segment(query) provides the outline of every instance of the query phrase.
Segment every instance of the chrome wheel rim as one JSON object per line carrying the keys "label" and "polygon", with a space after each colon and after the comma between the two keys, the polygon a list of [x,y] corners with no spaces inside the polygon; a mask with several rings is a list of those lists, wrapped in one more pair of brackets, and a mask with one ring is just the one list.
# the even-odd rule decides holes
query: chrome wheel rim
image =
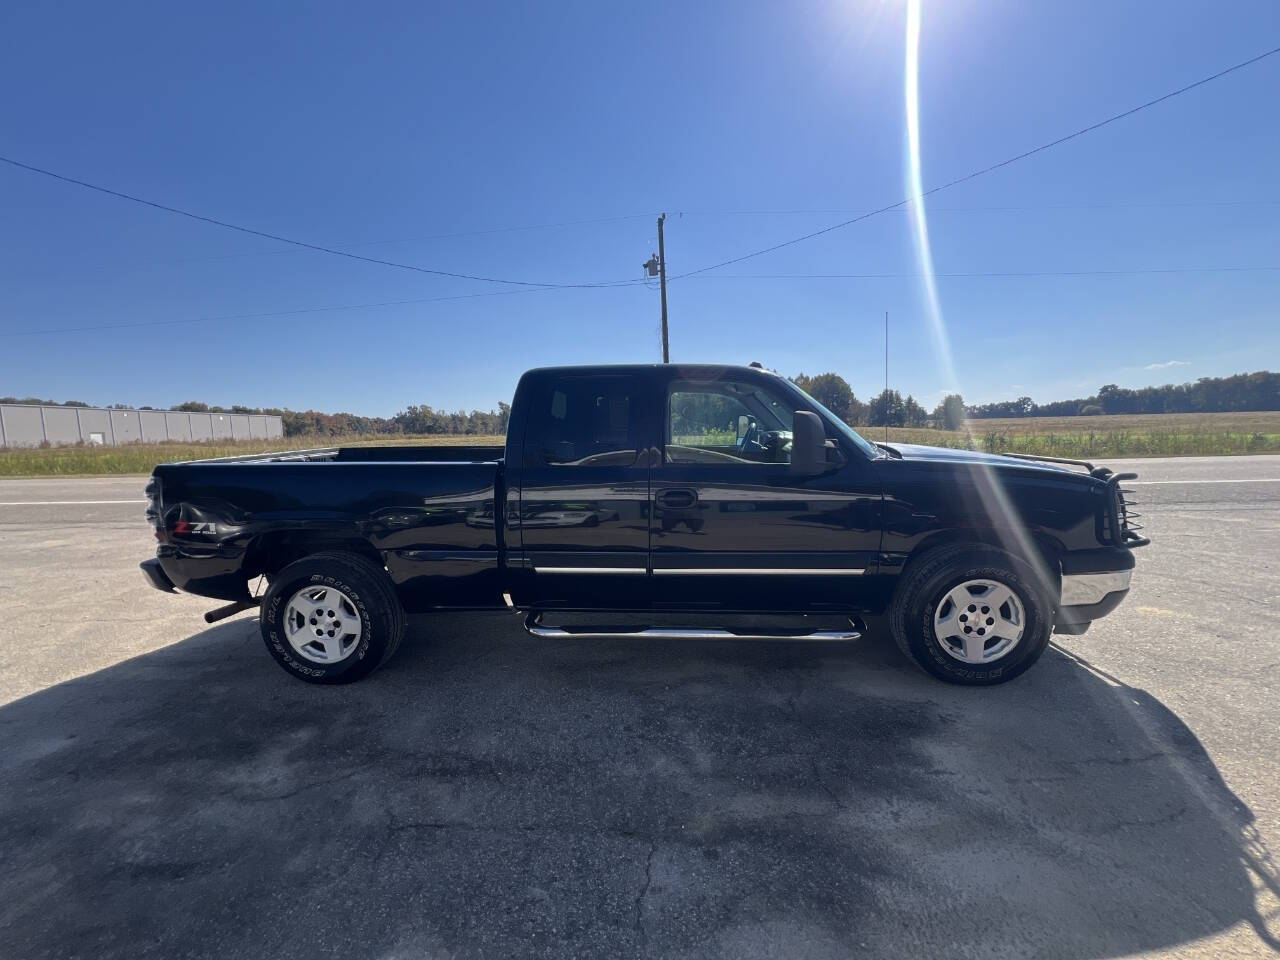
{"label": "chrome wheel rim", "polygon": [[1025,608],[1015,591],[1003,583],[986,579],[976,579],[963,582],[945,593],[935,610],[934,623],[935,638],[944,651],[956,660],[972,665],[988,664],[1010,653],[1022,639],[1026,622]]}
{"label": "chrome wheel rim", "polygon": [[287,640],[297,655],[313,663],[328,664],[339,662],[351,654],[362,638],[363,624],[359,611],[349,596],[335,587],[312,585],[298,590],[291,598],[286,608],[284,624]]}

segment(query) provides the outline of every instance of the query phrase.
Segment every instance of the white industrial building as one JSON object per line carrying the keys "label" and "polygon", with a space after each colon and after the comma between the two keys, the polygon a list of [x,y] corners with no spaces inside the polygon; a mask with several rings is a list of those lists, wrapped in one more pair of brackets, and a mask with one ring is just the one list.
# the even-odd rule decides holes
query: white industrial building
{"label": "white industrial building", "polygon": [[45,443],[52,445],[96,444],[111,445],[146,442],[230,441],[279,438],[284,434],[280,416],[224,413],[211,413],[15,404],[0,404],[0,447],[38,447]]}

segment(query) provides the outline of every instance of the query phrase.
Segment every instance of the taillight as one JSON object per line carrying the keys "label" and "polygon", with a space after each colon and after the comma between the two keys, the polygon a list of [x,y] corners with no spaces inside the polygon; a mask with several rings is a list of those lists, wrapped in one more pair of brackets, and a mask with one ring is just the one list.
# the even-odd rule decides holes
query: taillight
{"label": "taillight", "polygon": [[147,499],[147,507],[145,513],[146,518],[151,524],[155,530],[157,539],[162,539],[163,524],[161,503],[162,499],[161,486],[159,478],[153,476],[144,488]]}

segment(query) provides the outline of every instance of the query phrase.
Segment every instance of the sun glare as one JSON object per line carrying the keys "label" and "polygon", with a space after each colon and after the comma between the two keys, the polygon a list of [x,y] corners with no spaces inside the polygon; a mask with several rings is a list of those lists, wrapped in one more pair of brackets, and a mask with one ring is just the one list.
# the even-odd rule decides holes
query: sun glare
{"label": "sun glare", "polygon": [[[919,92],[921,15],[921,0],[909,0],[907,7],[904,83],[907,148],[908,209],[924,291],[924,297],[937,360],[943,382],[949,392],[960,392],[946,325],[943,316],[936,283],[929,237],[922,173]],[[981,466],[973,472],[974,489],[993,525],[993,529],[1011,552],[1026,559],[1032,566],[1044,589],[1051,591],[1056,585],[1055,573],[1049,570],[996,472]]]}
{"label": "sun glare", "polygon": [[918,264],[923,278],[926,306],[936,353],[945,385],[950,392],[959,389],[947,332],[943,318],[935,279],[925,206],[921,154],[919,91],[919,46],[921,26],[921,0],[909,0],[907,7],[905,62],[905,106],[907,133],[907,150],[908,208]]}

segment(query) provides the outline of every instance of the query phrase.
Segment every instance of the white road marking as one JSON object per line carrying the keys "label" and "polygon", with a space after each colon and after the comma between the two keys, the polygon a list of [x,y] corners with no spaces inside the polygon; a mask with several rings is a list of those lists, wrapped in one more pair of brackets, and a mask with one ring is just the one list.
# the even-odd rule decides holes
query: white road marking
{"label": "white road marking", "polygon": [[1181,484],[1235,484],[1258,483],[1273,483],[1280,482],[1280,478],[1262,478],[1246,479],[1242,478],[1234,479],[1207,479],[1185,480],[1163,480],[1143,481],[1139,480],[1127,481],[1120,481],[1125,485],[1158,485]]}
{"label": "white road marking", "polygon": [[0,507],[82,507],[95,506],[100,503],[146,503],[146,500],[0,500]]}

